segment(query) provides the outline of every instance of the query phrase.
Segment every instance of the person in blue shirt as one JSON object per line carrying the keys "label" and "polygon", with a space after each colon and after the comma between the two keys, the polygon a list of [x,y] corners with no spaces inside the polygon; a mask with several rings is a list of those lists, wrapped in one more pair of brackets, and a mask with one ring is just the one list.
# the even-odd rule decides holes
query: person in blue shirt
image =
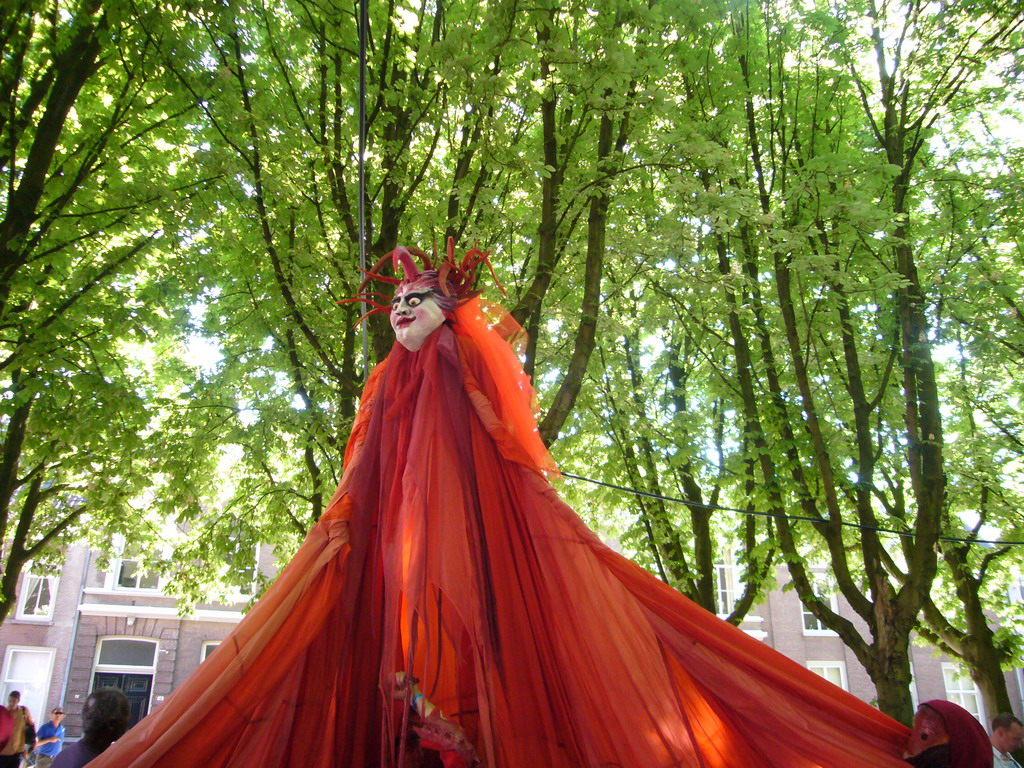
{"label": "person in blue shirt", "polygon": [[37,729],[36,754],[36,768],[49,768],[62,748],[65,736],[65,730],[62,724],[65,714],[61,706],[52,709],[50,720]]}

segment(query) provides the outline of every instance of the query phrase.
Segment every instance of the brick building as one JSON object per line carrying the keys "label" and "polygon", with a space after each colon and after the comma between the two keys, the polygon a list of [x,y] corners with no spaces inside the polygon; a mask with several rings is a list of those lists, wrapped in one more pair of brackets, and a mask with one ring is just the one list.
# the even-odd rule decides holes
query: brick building
{"label": "brick building", "polygon": [[[228,634],[241,618],[247,598],[241,594],[234,605],[199,605],[186,617],[179,616],[176,600],[161,593],[159,577],[142,571],[137,561],[127,558],[112,560],[109,571],[98,569],[94,553],[84,546],[70,547],[59,577],[39,577],[31,573],[21,575],[16,611],[0,626],[0,681],[4,702],[10,689],[22,691],[22,702],[39,720],[56,705],[62,703],[68,714],[64,722],[69,738],[80,734],[80,708],[90,689],[111,684],[124,690],[131,704],[133,724],[162,702]],[[260,568],[272,571],[272,559],[268,549],[260,552]]]}
{"label": "brick building", "polygon": [[[24,704],[41,720],[54,705],[62,704],[68,713],[65,724],[70,739],[80,735],[80,708],[89,690],[102,684],[123,688],[132,703],[133,722],[154,708],[199,665],[241,618],[245,600],[240,594],[237,605],[200,605],[187,618],[179,616],[175,600],[161,594],[159,578],[141,571],[138,562],[127,558],[112,561],[109,571],[99,570],[92,552],[82,545],[70,548],[59,578],[24,574],[19,584],[17,609],[0,628],[0,684],[4,701],[10,689],[21,690]],[[867,701],[874,699],[875,691],[865,671],[836,635],[825,629],[806,611],[793,591],[774,590],[748,617],[741,627],[779,651]],[[914,702],[937,698],[954,700],[986,722],[994,713],[984,712],[976,687],[955,663],[928,647],[913,647]],[[718,566],[719,601],[723,608],[730,605],[737,591],[736,569],[726,562]],[[1021,715],[1021,670],[1006,673],[1016,714]],[[272,555],[266,547],[260,551],[259,568],[268,575],[273,572]],[[832,597],[834,607],[847,617],[854,617],[849,607]],[[779,583],[785,583],[785,573],[779,572]]]}
{"label": "brick building", "polygon": [[[812,614],[805,609],[794,590],[775,589],[769,592],[766,599],[752,610],[741,627],[781,653],[803,665],[865,701],[875,704],[876,691],[865,669],[836,633],[822,626]],[[916,643],[911,646],[912,685],[911,694],[914,704],[933,699],[946,699],[961,705],[986,725],[997,713],[985,712],[979,689],[963,667],[931,646]],[[735,565],[728,562],[718,564],[718,602],[720,607],[730,607],[738,593]],[[864,637],[871,636],[865,624],[843,599],[826,589],[818,594],[830,601],[830,607],[855,625]],[[1020,716],[1024,707],[1024,676],[1019,668],[1004,673],[1015,715]],[[784,585],[790,580],[784,568],[778,568],[777,584]],[[821,583],[827,583],[827,571],[818,568]]]}

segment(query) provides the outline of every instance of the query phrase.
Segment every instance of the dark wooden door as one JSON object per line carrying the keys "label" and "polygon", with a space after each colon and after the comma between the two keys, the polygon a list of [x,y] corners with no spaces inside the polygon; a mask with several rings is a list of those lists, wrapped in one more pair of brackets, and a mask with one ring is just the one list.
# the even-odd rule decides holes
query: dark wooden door
{"label": "dark wooden door", "polygon": [[118,688],[124,692],[128,699],[131,713],[130,726],[134,725],[148,713],[153,678],[152,674],[137,674],[98,672],[94,675],[94,689],[100,687],[113,687]]}

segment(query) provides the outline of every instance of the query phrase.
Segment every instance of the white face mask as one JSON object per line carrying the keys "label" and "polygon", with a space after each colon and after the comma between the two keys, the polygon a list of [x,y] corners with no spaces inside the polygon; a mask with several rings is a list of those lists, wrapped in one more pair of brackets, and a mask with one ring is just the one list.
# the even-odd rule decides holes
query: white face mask
{"label": "white face mask", "polygon": [[391,306],[390,321],[398,341],[407,349],[414,352],[419,350],[428,336],[445,321],[444,312],[436,301],[432,290],[414,286],[404,289],[400,288],[393,298]]}

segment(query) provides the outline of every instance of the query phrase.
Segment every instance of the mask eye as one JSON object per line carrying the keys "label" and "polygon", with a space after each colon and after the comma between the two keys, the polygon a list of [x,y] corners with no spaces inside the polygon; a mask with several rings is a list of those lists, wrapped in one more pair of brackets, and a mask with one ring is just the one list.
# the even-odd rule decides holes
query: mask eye
{"label": "mask eye", "polygon": [[423,300],[419,297],[412,297],[407,301],[409,307],[415,307],[419,305]]}

